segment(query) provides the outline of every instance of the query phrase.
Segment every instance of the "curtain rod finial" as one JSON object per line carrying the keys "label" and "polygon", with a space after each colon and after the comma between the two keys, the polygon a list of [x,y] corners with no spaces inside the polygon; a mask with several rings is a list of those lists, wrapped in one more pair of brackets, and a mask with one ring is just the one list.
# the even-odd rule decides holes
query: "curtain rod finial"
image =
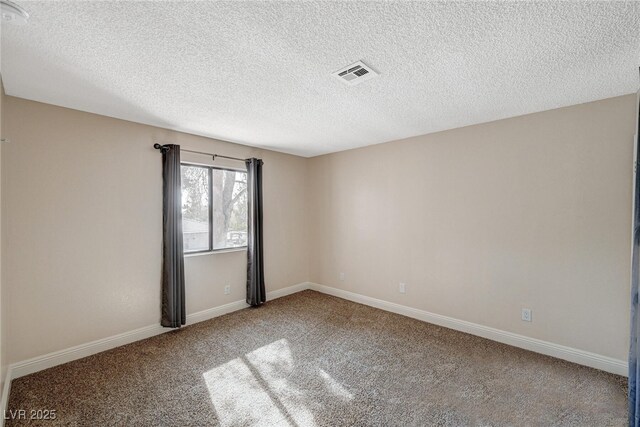
{"label": "curtain rod finial", "polygon": [[162,147],[163,146],[158,143],[156,143],[152,146],[156,149],[161,149]]}

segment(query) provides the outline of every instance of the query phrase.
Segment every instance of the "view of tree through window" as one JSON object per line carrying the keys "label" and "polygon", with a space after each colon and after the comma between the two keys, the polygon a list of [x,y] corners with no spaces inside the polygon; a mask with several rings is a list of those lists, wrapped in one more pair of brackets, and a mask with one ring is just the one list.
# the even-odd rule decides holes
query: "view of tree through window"
{"label": "view of tree through window", "polygon": [[209,228],[210,224],[209,219],[209,168],[182,165],[181,169],[182,189],[183,240],[184,252],[209,250]]}
{"label": "view of tree through window", "polygon": [[224,169],[186,165],[182,165],[182,203],[184,248],[185,252],[194,252],[246,246],[247,240],[247,191],[246,172]]}

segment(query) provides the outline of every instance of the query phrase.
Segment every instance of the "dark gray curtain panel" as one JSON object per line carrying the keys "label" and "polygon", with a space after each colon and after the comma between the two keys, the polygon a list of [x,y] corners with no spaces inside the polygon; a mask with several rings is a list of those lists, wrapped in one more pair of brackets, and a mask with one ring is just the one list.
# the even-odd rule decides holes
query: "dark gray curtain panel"
{"label": "dark gray curtain panel", "polygon": [[266,296],[264,280],[263,243],[262,169],[263,162],[260,159],[252,158],[246,160],[247,176],[248,204],[248,233],[247,252],[248,256],[247,273],[247,290],[246,303],[252,306],[258,306],[266,301]]}
{"label": "dark gray curtain panel", "polygon": [[163,254],[162,277],[162,304],[161,323],[162,327],[177,328],[186,323],[185,292],[182,220],[181,181],[180,145],[165,145],[161,147],[163,166]]}

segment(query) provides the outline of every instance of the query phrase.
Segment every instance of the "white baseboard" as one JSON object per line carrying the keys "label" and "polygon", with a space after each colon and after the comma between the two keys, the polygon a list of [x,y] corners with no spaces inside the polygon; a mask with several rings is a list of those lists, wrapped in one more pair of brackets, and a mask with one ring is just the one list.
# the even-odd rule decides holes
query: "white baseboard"
{"label": "white baseboard", "polygon": [[[298,284],[267,293],[267,299],[271,300],[307,289],[312,289],[327,294],[449,328],[569,361],[624,376],[628,374],[628,365],[625,361],[501,330],[421,310],[343,290],[309,282],[305,282]],[[14,379],[123,345],[151,337],[172,330],[159,325],[152,325],[30,359],[9,365],[6,377]],[[231,303],[187,315],[187,326],[248,307],[244,301],[236,301]],[[3,389],[7,388],[7,378]]]}
{"label": "white baseboard", "polygon": [[[161,334],[173,330],[156,324],[76,346],[47,354],[12,364],[8,368],[14,379],[55,366],[85,357],[120,346]],[[187,326],[249,307],[245,301],[241,300],[187,315]],[[267,293],[267,300],[271,300],[307,289],[309,285],[308,281],[299,284],[273,291]]]}
{"label": "white baseboard", "polygon": [[310,289],[311,283],[309,282],[304,282],[277,290],[269,292],[267,295],[267,301],[275,299],[305,290]]}
{"label": "white baseboard", "polygon": [[617,359],[521,335],[425,311],[339,289],[317,284],[311,282],[309,289],[402,315],[430,323],[467,333],[510,345],[605,371],[619,375],[628,376],[628,365],[627,361]]}
{"label": "white baseboard", "polygon": [[[117,347],[167,332],[173,330],[156,324],[144,327],[116,335],[47,354],[12,364],[8,366],[0,401],[0,408],[7,410],[8,399],[12,380],[24,376],[59,365]],[[241,300],[191,314],[187,316],[187,326],[216,317],[249,307],[244,300]],[[308,281],[267,293],[267,301],[272,300],[310,288]],[[4,426],[4,418],[0,425]]]}
{"label": "white baseboard", "polygon": [[[237,301],[220,306],[198,312],[187,316],[187,326],[196,323],[203,321],[249,307],[244,300],[240,301]],[[308,289],[309,289],[309,282],[303,282],[298,284],[272,291],[267,293],[267,302],[272,300]],[[168,329],[160,327],[165,333]]]}
{"label": "white baseboard", "polygon": [[[501,330],[417,309],[343,290],[310,282],[305,282],[267,293],[267,301],[309,289],[434,324],[550,356],[624,376],[628,376],[628,365],[625,361]],[[55,366],[95,354],[106,350],[161,334],[172,330],[156,324],[131,331],[12,364],[8,367],[0,401],[0,408],[6,410],[12,380],[33,373]],[[238,301],[198,312],[187,316],[187,326],[248,307],[245,301]],[[0,426],[4,425],[3,419]]]}

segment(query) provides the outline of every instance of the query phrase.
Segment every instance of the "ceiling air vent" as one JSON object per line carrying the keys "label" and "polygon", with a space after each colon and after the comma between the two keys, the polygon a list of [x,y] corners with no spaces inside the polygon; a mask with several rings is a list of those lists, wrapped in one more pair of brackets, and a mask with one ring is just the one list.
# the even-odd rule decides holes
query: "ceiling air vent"
{"label": "ceiling air vent", "polygon": [[373,69],[362,62],[359,61],[332,73],[332,75],[345,83],[352,86],[373,78],[378,75]]}

